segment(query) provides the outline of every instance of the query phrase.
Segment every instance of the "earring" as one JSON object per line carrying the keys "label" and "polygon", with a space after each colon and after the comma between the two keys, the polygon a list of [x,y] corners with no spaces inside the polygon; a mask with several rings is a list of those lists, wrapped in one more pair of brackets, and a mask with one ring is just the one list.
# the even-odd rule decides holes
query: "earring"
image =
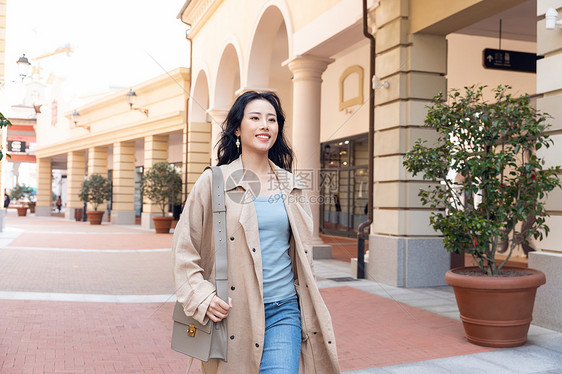
{"label": "earring", "polygon": [[238,136],[236,139],[236,143],[235,143],[239,154],[240,152],[240,139]]}

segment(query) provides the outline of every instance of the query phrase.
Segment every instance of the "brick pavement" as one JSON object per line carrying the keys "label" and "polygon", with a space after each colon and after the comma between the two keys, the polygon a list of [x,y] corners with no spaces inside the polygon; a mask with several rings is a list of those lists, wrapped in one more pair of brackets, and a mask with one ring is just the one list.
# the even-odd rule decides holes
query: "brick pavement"
{"label": "brick pavement", "polygon": [[24,246],[35,247],[77,248],[90,249],[141,249],[164,248],[171,248],[172,234],[160,234],[148,233],[131,230],[117,233],[92,232],[76,234],[63,231],[52,233],[45,232],[37,233],[23,233],[9,245],[12,247]]}
{"label": "brick pavement", "polygon": [[171,330],[171,316],[173,304],[148,303],[144,304],[126,303],[87,303],[28,301],[4,301],[0,302],[0,372],[8,374],[35,373],[185,373],[185,357],[169,349]]}
{"label": "brick pavement", "polygon": [[171,268],[171,252],[137,253],[71,252],[26,250],[6,248],[0,251],[0,291],[58,292],[94,294],[167,294],[174,293],[174,283]]}
{"label": "brick pavement", "polygon": [[[0,304],[0,352],[1,372],[9,374],[22,373],[168,373],[172,374],[185,372],[185,358],[170,349],[172,303],[87,303],[2,300]],[[339,357],[342,371],[362,369],[486,351],[491,350],[466,343],[459,322],[349,287],[338,287],[321,290],[331,312],[337,339]]]}
{"label": "brick pavement", "polygon": [[[0,299],[0,373],[185,373],[185,358],[170,349],[172,303],[129,303],[16,300]],[[134,252],[135,243],[142,243],[142,248],[162,248],[171,235],[159,235],[140,230],[106,225],[100,227],[59,219],[20,218],[8,215],[8,227],[25,231],[5,248],[0,249],[0,291],[34,291],[46,293],[82,293],[86,299],[89,294],[126,294],[149,295],[170,293],[173,288],[169,260],[170,252]],[[321,290],[332,315],[342,370],[353,370],[487,351],[465,341],[460,322],[350,287],[328,287]],[[117,253],[107,253],[108,248],[126,249]],[[87,247],[93,250],[89,252],[71,251]],[[44,250],[50,246],[57,250]]]}
{"label": "brick pavement", "polygon": [[345,286],[322,289],[321,292],[332,316],[337,343],[340,364],[342,371],[346,371],[399,364],[445,357],[490,351],[491,349],[470,344],[465,340],[462,325],[455,320],[363,291]]}

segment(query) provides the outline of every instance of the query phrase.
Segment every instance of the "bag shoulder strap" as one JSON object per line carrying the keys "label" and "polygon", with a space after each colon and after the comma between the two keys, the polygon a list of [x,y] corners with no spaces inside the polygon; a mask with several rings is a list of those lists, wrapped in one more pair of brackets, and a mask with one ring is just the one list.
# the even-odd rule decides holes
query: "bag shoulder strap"
{"label": "bag shoulder strap", "polygon": [[215,255],[215,271],[217,296],[228,303],[228,271],[227,252],[226,229],[226,212],[224,188],[224,179],[220,167],[216,166],[210,166],[206,168],[211,169],[213,177],[212,182],[213,223]]}

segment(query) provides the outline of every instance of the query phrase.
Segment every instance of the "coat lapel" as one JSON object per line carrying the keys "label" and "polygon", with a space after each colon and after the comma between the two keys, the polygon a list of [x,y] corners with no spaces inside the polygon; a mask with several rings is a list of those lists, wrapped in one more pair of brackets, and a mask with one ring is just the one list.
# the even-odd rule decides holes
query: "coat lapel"
{"label": "coat lapel", "polygon": [[[254,263],[255,274],[260,286],[260,290],[263,298],[263,276],[261,252],[257,216],[252,198],[255,195],[251,192],[256,190],[255,181],[250,174],[246,174],[240,157],[229,164],[221,166],[225,180],[225,192],[228,199],[227,206],[227,215],[234,219],[238,215],[238,220],[244,231],[247,248],[251,252]],[[306,188],[293,174],[275,165],[272,161],[268,160],[273,171],[280,184],[280,189],[283,196],[283,200],[291,227],[300,227],[307,224],[299,209],[297,199],[304,197],[300,194],[296,194],[296,190]],[[302,247],[296,248],[298,261],[306,261],[306,256]],[[301,238],[297,238],[296,243],[300,243]],[[294,234],[299,230],[293,230]],[[255,247],[256,252],[252,251]]]}
{"label": "coat lapel", "polygon": [[243,230],[247,249],[250,253],[254,263],[255,276],[258,281],[262,299],[263,297],[263,281],[262,264],[257,216],[253,202],[251,199],[252,195],[250,185],[253,181],[244,178],[244,171],[241,159],[240,157],[234,161],[221,167],[225,180],[225,192],[228,200],[227,205],[227,217],[231,217],[233,221],[238,221]]}

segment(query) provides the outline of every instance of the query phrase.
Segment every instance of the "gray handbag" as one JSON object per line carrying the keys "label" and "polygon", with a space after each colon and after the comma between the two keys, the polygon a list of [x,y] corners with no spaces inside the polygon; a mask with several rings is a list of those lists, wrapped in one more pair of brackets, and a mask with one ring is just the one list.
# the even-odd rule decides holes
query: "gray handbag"
{"label": "gray handbag", "polygon": [[[210,320],[204,326],[193,318],[185,315],[182,305],[177,301],[173,313],[174,322],[171,346],[173,350],[203,361],[207,361],[211,358],[217,358],[227,362],[227,323],[226,318],[217,323]],[[215,251],[215,268],[217,296],[223,300],[228,301],[228,291],[226,225],[226,213],[224,191],[224,181],[222,173],[218,166],[206,167],[211,169],[213,177],[212,183],[213,223]]]}

